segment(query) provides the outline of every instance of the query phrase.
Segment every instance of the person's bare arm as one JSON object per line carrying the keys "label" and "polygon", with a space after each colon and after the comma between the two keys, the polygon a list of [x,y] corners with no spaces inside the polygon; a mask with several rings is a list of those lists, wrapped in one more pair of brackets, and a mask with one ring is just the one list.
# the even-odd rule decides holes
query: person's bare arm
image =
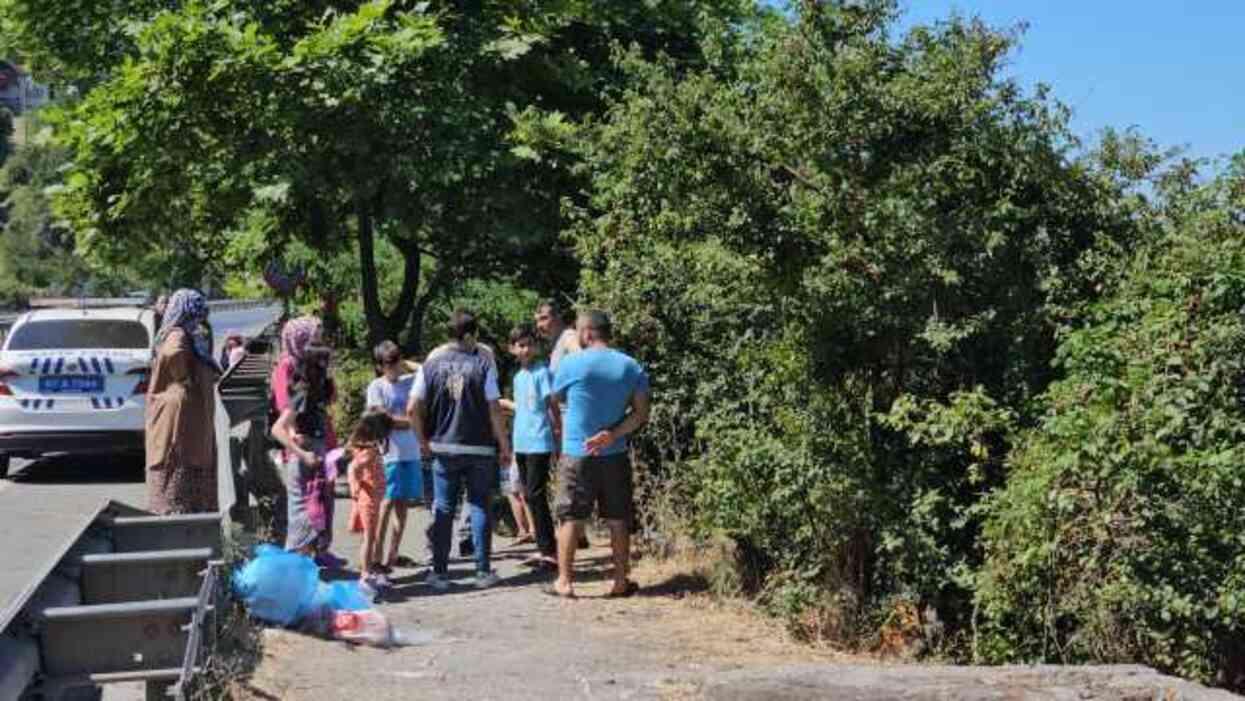
{"label": "person's bare arm", "polygon": [[394,429],[403,430],[413,428],[413,424],[410,418],[409,409],[409,404],[407,413],[397,413],[387,411],[385,407],[381,406],[370,406],[366,409],[370,412],[380,412],[389,414],[394,424]]}
{"label": "person's bare arm", "polygon": [[641,428],[648,422],[650,415],[650,397],[647,391],[633,393],[630,402],[631,410],[623,420],[614,428],[600,432],[588,439],[584,444],[590,455],[595,455],[618,440],[630,435]]}
{"label": "person's bare arm", "polygon": [[407,406],[407,416],[410,427],[414,430],[419,443],[422,458],[427,460],[432,454],[425,427],[426,407],[424,401],[412,397]]}
{"label": "person's bare arm", "polygon": [[500,404],[503,411],[510,414],[514,414],[516,411],[516,407],[515,403],[511,400],[506,398],[502,398],[498,400]]}
{"label": "person's bare arm", "polygon": [[555,437],[560,437],[562,433],[562,418],[560,406],[556,398],[551,394],[547,400],[547,412],[550,418],[552,429]]}
{"label": "person's bare arm", "polygon": [[385,413],[389,415],[394,423],[394,428],[398,430],[411,429],[411,424],[409,418],[409,401],[405,413],[392,412],[384,405],[383,396],[379,391],[374,391],[372,386],[369,386],[367,393],[367,411]]}
{"label": "person's bare arm", "polygon": [[499,447],[499,462],[502,467],[508,467],[511,461],[511,445],[508,433],[506,429],[506,420],[499,400],[491,400],[489,404],[490,419],[495,437]]}
{"label": "person's bare arm", "polygon": [[290,453],[297,456],[303,465],[310,468],[316,467],[319,463],[319,458],[316,454],[301,447],[295,437],[296,432],[294,426],[295,414],[293,410],[288,408],[281,413],[272,429],[272,436]]}

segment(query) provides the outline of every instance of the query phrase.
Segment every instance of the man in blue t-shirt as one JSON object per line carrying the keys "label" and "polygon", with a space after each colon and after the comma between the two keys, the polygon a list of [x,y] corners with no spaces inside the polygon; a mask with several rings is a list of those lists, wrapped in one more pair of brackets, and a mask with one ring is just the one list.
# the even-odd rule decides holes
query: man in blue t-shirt
{"label": "man in blue t-shirt", "polygon": [[558,531],[558,555],[559,577],[549,593],[574,599],[573,564],[577,543],[594,505],[610,528],[614,565],[614,583],[608,597],[632,596],[639,587],[627,578],[630,555],[630,525],[633,507],[632,469],[627,452],[627,437],[646,424],[650,413],[649,379],[639,362],[609,346],[613,329],[606,313],[592,310],[579,313],[576,325],[581,351],[563,358],[554,378],[553,395],[566,404],[563,416],[562,455],[558,468],[559,492],[556,505],[557,514],[562,523]]}
{"label": "man in blue t-shirt", "polygon": [[[390,437],[388,453],[384,456],[386,489],[381,508],[379,535],[379,552],[385,553],[385,559],[381,566],[383,572],[388,575],[394,567],[409,567],[415,564],[411,559],[399,554],[410,504],[422,498],[423,492],[419,442],[405,410],[416,379],[415,374],[404,374],[400,349],[393,341],[385,340],[374,349],[374,360],[381,375],[371,382],[366,391],[366,406],[369,411],[377,411],[389,414],[394,422],[394,430]],[[386,553],[385,546],[386,532],[391,519],[393,523],[392,540]]]}

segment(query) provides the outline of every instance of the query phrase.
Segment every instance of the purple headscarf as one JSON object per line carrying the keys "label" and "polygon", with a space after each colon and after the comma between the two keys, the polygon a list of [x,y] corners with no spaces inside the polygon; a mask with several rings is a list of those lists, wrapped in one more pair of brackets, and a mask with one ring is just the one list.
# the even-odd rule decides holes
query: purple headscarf
{"label": "purple headscarf", "polygon": [[209,310],[206,299],[202,293],[192,289],[179,289],[169,298],[160,328],[155,339],[155,345],[162,343],[174,329],[182,329],[190,338],[195,356],[213,368],[219,367],[211,354],[209,341],[198,333],[199,326],[208,320]]}

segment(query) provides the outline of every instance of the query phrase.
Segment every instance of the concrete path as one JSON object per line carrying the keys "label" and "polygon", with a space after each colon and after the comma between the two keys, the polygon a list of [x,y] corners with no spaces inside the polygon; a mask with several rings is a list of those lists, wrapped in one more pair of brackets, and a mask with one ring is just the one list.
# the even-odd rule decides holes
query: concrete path
{"label": "concrete path", "polygon": [[[976,668],[889,666],[786,641],[781,630],[743,605],[716,604],[697,592],[704,583],[673,568],[641,565],[635,576],[646,589],[630,600],[603,600],[608,553],[600,547],[585,553],[580,563],[584,581],[580,601],[562,601],[540,593],[547,577],[523,570],[518,564],[533,550],[511,547],[501,538],[495,564],[506,580],[497,588],[480,592],[465,586],[474,568],[470,561],[456,560],[451,570],[464,584],[442,594],[424,587],[416,571],[397,573],[397,590],[379,609],[406,635],[422,641],[416,646],[393,650],[354,647],[279,630],[264,631],[265,657],[251,680],[235,689],[241,698],[298,700],[483,699],[886,699],[1230,699],[1230,694],[1207,690],[1136,667],[1094,668]],[[348,502],[340,501],[336,551],[353,558],[357,541],[342,530]],[[422,526],[427,516],[421,511],[403,549],[414,558],[423,552]]]}

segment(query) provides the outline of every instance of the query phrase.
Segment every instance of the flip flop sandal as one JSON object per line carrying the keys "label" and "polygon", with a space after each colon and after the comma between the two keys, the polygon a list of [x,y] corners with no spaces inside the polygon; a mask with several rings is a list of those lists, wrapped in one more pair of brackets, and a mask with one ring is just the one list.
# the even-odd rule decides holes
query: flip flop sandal
{"label": "flip flop sandal", "polygon": [[554,586],[550,585],[541,588],[541,593],[548,596],[564,600],[577,600],[578,596],[573,593],[569,594],[560,593]]}
{"label": "flip flop sandal", "polygon": [[635,595],[640,589],[638,583],[629,580],[622,592],[612,591],[606,594],[604,598],[609,599],[614,599],[629,598]]}
{"label": "flip flop sandal", "polygon": [[517,538],[513,541],[513,545],[519,545],[530,544],[535,542],[535,538],[532,536],[522,536]]}
{"label": "flip flop sandal", "polygon": [[522,564],[527,567],[544,572],[557,572],[558,566],[556,562],[552,562],[541,557],[535,557],[525,561]]}
{"label": "flip flop sandal", "polygon": [[412,559],[404,555],[400,555],[390,563],[391,567],[410,568],[419,567],[418,563]]}

